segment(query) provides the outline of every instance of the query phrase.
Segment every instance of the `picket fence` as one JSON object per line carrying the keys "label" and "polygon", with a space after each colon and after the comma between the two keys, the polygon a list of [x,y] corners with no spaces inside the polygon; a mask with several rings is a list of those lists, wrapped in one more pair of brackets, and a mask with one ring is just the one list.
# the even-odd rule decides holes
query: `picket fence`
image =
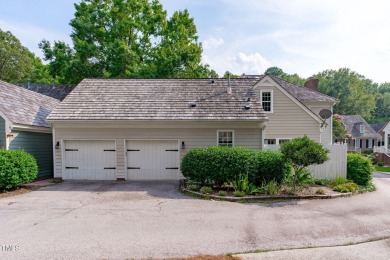
{"label": "picket fence", "polygon": [[323,146],[330,150],[330,153],[328,154],[329,160],[323,164],[319,165],[313,165],[308,167],[312,174],[313,178],[318,179],[334,179],[337,175],[346,178],[347,176],[347,144],[335,144],[333,145],[325,145]]}

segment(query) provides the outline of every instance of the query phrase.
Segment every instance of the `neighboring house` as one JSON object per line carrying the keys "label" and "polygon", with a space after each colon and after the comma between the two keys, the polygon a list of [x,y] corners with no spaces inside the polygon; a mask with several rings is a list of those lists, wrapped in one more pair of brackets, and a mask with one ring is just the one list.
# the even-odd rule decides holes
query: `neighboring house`
{"label": "neighboring house", "polygon": [[119,179],[136,180],[177,179],[181,177],[180,168],[180,159],[192,148],[216,145],[225,146],[241,146],[260,150],[298,136],[308,135],[312,139],[325,144],[331,144],[332,118],[323,122],[318,113],[324,109],[331,110],[337,100],[313,90],[297,86],[272,76],[264,75],[229,80],[225,79],[84,79],[47,118],[53,128],[55,147],[55,177],[66,179],[89,179],[112,180]]}
{"label": "neighboring house", "polygon": [[359,115],[341,115],[341,120],[347,132],[347,138],[342,140],[338,138],[337,142],[344,142],[348,144],[348,151],[364,152],[365,151],[374,149],[374,147],[381,143],[382,137]]}
{"label": "neighboring house", "polygon": [[386,137],[388,138],[385,133],[385,129],[389,122],[383,122],[379,123],[371,124],[370,125],[374,131],[380,135],[381,135],[381,140],[378,141],[377,146],[385,146],[386,138]]}
{"label": "neighboring house", "polygon": [[40,94],[2,81],[0,81],[0,148],[4,148],[8,150],[22,149],[31,154],[36,158],[39,169],[38,177],[53,176],[53,150],[52,131],[49,125],[46,121],[46,118],[55,107],[59,104],[58,100]]}

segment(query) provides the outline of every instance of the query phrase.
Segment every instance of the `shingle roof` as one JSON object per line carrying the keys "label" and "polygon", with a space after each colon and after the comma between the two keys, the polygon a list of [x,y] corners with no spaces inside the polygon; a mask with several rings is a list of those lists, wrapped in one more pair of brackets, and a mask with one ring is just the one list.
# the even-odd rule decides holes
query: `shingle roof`
{"label": "shingle roof", "polygon": [[[227,93],[228,79],[215,79],[213,84],[210,79],[84,79],[49,116],[47,120],[187,120],[268,120],[252,87],[258,81],[255,79],[231,79],[232,94]],[[195,103],[197,107],[191,107],[191,103]],[[250,110],[244,107],[250,105]]]}
{"label": "shingle roof", "polygon": [[[380,138],[381,136],[359,115],[341,115],[341,120],[345,127],[348,133],[352,135],[352,137],[357,138]],[[364,125],[364,132],[362,135],[360,132],[360,125]]]}
{"label": "shingle roof", "polygon": [[14,124],[18,124],[30,126],[50,127],[45,119],[59,103],[59,101],[41,94],[1,81],[0,82],[0,111]]}
{"label": "shingle roof", "polygon": [[57,99],[61,101],[77,86],[75,85],[62,85],[42,84],[38,84],[18,83],[14,84],[16,85],[25,88],[50,97]]}
{"label": "shingle roof", "polygon": [[389,122],[383,122],[379,123],[371,124],[370,125],[373,129],[375,132],[380,133],[383,129]]}
{"label": "shingle roof", "polygon": [[267,75],[269,76],[286,90],[293,96],[297,99],[302,102],[333,102],[331,103],[337,102],[337,99],[321,93],[317,91],[304,87],[299,86],[295,84],[291,83],[272,75]]}

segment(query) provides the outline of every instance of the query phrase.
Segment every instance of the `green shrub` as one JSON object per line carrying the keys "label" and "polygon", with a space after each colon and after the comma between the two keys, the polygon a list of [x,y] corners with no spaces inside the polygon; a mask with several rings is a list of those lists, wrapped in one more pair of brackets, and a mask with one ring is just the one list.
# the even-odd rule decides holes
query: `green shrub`
{"label": "green shrub", "polygon": [[330,186],[333,187],[337,186],[338,185],[347,183],[347,179],[343,177],[339,176],[336,176],[336,178],[334,180],[330,181]]}
{"label": "green shrub", "polygon": [[221,184],[236,179],[238,176],[243,175],[256,170],[256,166],[252,163],[257,161],[252,157],[256,157],[257,152],[250,149],[238,147],[223,147],[213,146],[215,147],[201,148],[195,148],[190,150],[183,158],[181,164],[181,170],[184,176],[194,181],[201,182],[202,184],[209,183]]}
{"label": "green shrub", "polygon": [[206,194],[211,194],[212,192],[212,188],[207,186],[203,186],[200,190],[201,193]]}
{"label": "green shrub", "polygon": [[367,150],[363,152],[363,154],[368,155],[373,154],[373,150]]}
{"label": "green shrub", "polygon": [[257,166],[257,170],[249,173],[249,180],[256,185],[260,185],[263,184],[268,183],[273,180],[280,184],[283,180],[286,174],[290,172],[291,165],[286,161],[286,159],[281,152],[277,151],[265,150],[261,150],[263,151],[258,152],[256,158],[250,158],[252,159],[256,159],[256,162],[251,163]]}
{"label": "green shrub", "polygon": [[350,192],[354,192],[358,190],[359,188],[359,187],[356,183],[350,182],[343,184],[336,185],[338,186],[333,187],[333,190],[344,193]]}
{"label": "green shrub", "polygon": [[330,185],[331,181],[326,179],[315,179],[314,182],[316,185],[326,186]]}
{"label": "green shrub", "polygon": [[8,190],[18,186],[24,183],[32,182],[36,177],[38,173],[38,167],[35,158],[31,155],[21,150],[10,150],[0,149],[0,186],[3,189]]}
{"label": "green shrub", "polygon": [[384,162],[379,162],[377,164],[379,167],[383,167],[384,166]]}
{"label": "green shrub", "polygon": [[241,197],[245,196],[245,192],[240,191],[236,190],[238,191],[234,191],[233,194],[234,197]]}
{"label": "green shrub", "polygon": [[318,195],[324,195],[325,193],[326,192],[322,189],[317,189],[315,193]]}
{"label": "green shrub", "polygon": [[218,193],[219,196],[226,196],[227,194],[227,192],[222,190],[221,189]]}
{"label": "green shrub", "polygon": [[351,180],[357,184],[360,185],[364,186],[368,185],[372,178],[372,174],[374,170],[374,168],[372,165],[371,160],[367,158],[360,154],[349,153],[347,157],[347,179]]}
{"label": "green shrub", "polygon": [[278,193],[279,189],[279,184],[274,180],[270,181],[267,185],[266,183],[265,190],[268,195],[276,195]]}
{"label": "green shrub", "polygon": [[188,185],[188,189],[192,191],[199,191],[200,190],[200,186],[195,184],[190,184],[192,185]]}

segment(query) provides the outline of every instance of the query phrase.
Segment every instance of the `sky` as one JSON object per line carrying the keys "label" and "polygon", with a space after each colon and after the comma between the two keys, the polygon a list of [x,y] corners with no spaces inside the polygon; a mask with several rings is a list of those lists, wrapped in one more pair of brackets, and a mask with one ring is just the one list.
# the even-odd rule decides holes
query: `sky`
{"label": "sky", "polygon": [[[308,77],[323,70],[347,67],[377,83],[390,82],[390,1],[376,0],[367,1],[353,0],[230,0],[159,0],[170,16],[176,10],[188,9],[197,26],[199,39],[203,46],[203,62],[208,64],[222,76],[226,70],[236,74],[262,74],[268,67],[277,66],[289,73],[296,73],[303,77]],[[69,21],[73,18],[75,0],[0,0],[0,29],[11,31],[24,45],[41,58],[42,54],[37,44],[44,38],[51,41],[61,40],[71,44]]]}

